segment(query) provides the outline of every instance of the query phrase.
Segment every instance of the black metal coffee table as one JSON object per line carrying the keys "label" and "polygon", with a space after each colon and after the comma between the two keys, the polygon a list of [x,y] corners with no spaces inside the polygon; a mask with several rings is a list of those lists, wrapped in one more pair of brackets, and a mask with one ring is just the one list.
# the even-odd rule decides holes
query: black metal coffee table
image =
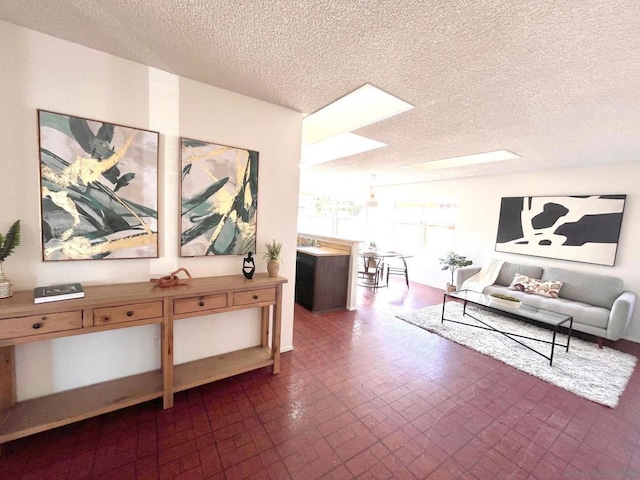
{"label": "black metal coffee table", "polygon": [[[504,306],[491,301],[491,296],[469,290],[453,291],[444,293],[441,323],[447,321],[477,328],[493,331],[501,334],[547,359],[552,367],[555,346],[564,347],[569,351],[569,345],[572,331],[573,317],[571,316],[523,304],[518,307]],[[467,313],[467,304],[471,304],[497,312],[502,313],[523,321],[532,320],[552,327],[552,337],[551,341],[499,330],[488,323]],[[478,322],[480,325],[473,324],[451,319],[445,318],[445,310],[447,298],[461,300],[463,304],[463,317],[467,316]],[[549,356],[516,339],[518,338],[528,339],[551,345],[551,352]],[[556,343],[556,335],[560,326],[568,324],[569,331],[566,345]]]}

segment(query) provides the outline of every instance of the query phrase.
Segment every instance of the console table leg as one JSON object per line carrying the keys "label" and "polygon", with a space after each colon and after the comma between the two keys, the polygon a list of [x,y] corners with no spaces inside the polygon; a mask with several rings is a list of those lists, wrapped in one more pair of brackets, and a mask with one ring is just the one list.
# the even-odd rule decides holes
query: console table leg
{"label": "console table leg", "polygon": [[0,408],[5,408],[16,404],[17,400],[16,387],[15,364],[15,348],[12,344],[11,346],[0,347]]}
{"label": "console table leg", "polygon": [[267,307],[262,307],[261,312],[261,345],[264,347],[268,347],[269,324],[270,314],[270,309],[267,305]]}
{"label": "console table leg", "polygon": [[[162,346],[161,359],[161,363],[163,382],[163,408],[166,409],[173,407],[174,403],[173,392],[173,322],[172,314],[167,313],[161,326],[161,340]],[[167,301],[164,305],[171,305],[171,301]]]}
{"label": "console table leg", "polygon": [[282,305],[282,291],[283,293],[282,283],[276,286],[276,301],[272,308],[273,308],[273,317],[272,340],[273,373],[274,375],[279,373],[280,367],[280,351],[281,329]]}

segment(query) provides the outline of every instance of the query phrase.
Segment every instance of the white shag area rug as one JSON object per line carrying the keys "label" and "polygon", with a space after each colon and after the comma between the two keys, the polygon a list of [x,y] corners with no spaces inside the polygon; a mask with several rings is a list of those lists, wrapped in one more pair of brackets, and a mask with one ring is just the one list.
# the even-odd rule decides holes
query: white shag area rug
{"label": "white shag area rug", "polygon": [[[552,367],[548,360],[498,333],[446,321],[441,325],[442,304],[396,315],[400,319],[501,361],[520,370],[589,400],[614,408],[617,404],[633,372],[637,360],[635,356],[605,347],[601,350],[595,343],[587,342],[575,337],[571,338],[569,352],[556,344]],[[467,311],[498,329],[550,341],[553,332],[515,319],[509,319],[492,312],[469,306]],[[479,324],[468,316],[462,317],[462,304],[455,302],[446,302],[445,318],[451,319],[473,324]],[[549,356],[551,345],[524,339],[519,340]],[[559,333],[556,342],[560,344],[566,344],[567,336]]]}

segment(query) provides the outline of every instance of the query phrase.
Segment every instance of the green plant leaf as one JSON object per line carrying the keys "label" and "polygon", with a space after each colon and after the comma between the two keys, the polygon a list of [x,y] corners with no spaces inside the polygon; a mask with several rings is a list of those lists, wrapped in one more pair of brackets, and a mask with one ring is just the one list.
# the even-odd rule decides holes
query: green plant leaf
{"label": "green plant leaf", "polygon": [[20,243],[20,221],[18,220],[13,223],[8,232],[4,237],[0,239],[0,262],[5,260],[14,250]]}
{"label": "green plant leaf", "polygon": [[274,238],[271,243],[266,243],[265,245],[266,249],[266,253],[264,255],[264,259],[269,262],[272,261],[280,261],[280,257],[282,246],[282,242],[277,242]]}

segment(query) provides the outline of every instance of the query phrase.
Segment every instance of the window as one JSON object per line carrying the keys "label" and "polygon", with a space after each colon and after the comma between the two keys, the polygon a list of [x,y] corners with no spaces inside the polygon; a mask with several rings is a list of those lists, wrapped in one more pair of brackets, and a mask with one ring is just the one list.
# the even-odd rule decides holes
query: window
{"label": "window", "polygon": [[423,248],[430,251],[448,251],[454,249],[455,233],[455,225],[457,221],[458,214],[457,203],[449,201],[437,202],[439,201],[433,201],[425,204],[425,238]]}
{"label": "window", "polygon": [[457,201],[453,200],[427,200],[388,202],[378,202],[378,207],[366,207],[364,200],[338,199],[329,197],[304,195],[299,199],[298,231],[318,235],[363,240],[367,244],[374,241],[379,248],[411,252],[425,250],[439,253],[454,249],[455,227],[458,215]]}
{"label": "window", "polygon": [[308,233],[326,236],[354,239],[362,238],[365,227],[365,214],[364,201],[348,199],[338,199],[329,197],[304,195],[299,198],[298,221],[298,231]]}

